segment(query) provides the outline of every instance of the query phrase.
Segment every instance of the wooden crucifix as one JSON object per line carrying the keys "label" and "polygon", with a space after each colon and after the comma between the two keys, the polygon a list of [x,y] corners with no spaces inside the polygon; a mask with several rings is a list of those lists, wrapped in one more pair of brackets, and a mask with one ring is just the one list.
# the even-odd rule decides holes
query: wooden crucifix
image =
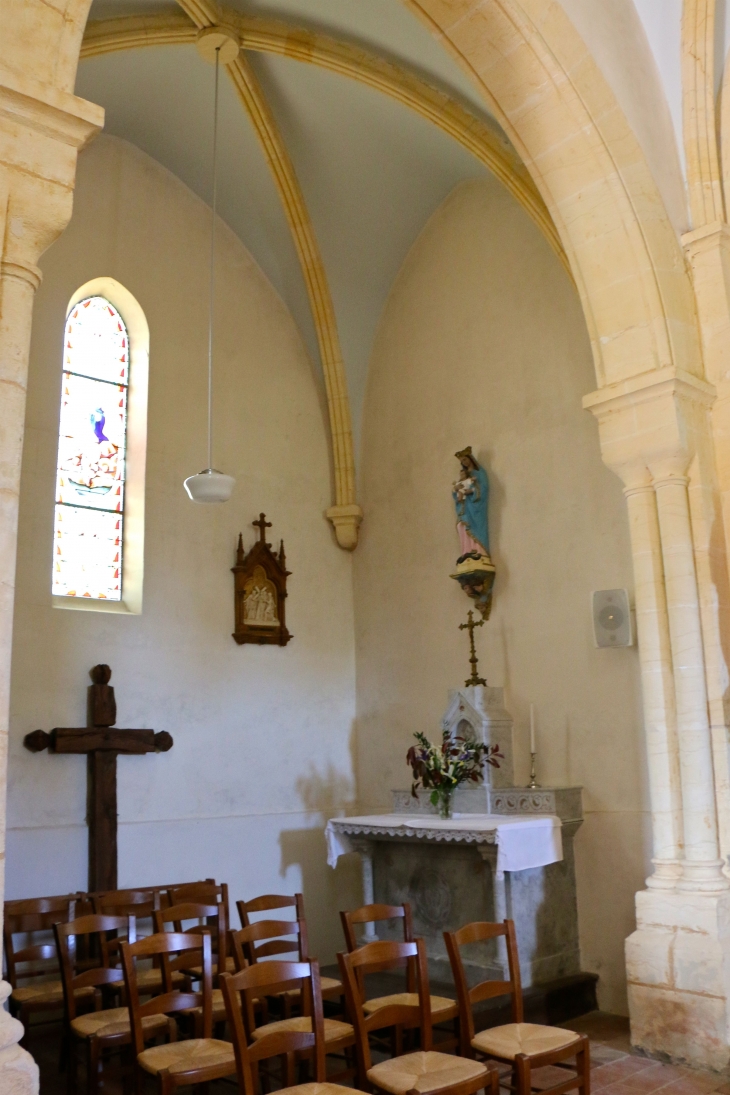
{"label": "wooden crucifix", "polygon": [[87,754],[87,823],[89,831],[88,844],[88,891],[93,892],[117,889],[117,754],[139,754],[168,751],[174,743],[171,735],[165,731],[156,733],[147,729],[123,729],[115,727],[116,707],[113,687],[109,685],[112,672],[109,666],[101,664],[89,671],[93,683],[88,689],[87,728],[55,728],[49,733],[39,729],[24,736],[24,746],[33,753],[48,748],[49,753]]}

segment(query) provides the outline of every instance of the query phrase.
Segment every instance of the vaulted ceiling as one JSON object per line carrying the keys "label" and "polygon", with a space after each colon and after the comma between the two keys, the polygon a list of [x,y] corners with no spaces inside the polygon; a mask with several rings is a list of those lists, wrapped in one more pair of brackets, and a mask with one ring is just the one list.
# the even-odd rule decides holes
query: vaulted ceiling
{"label": "vaulted ceiling", "polygon": [[[345,76],[290,57],[246,52],[263,91],[294,167],[320,249],[338,326],[355,432],[357,439],[371,346],[386,296],[406,253],[433,211],[460,181],[484,174],[486,166],[460,143],[401,102]],[[107,131],[132,142],[168,168],[205,201],[211,198],[213,75],[190,40],[187,44],[155,45],[89,56],[80,63],[76,93],[105,107]],[[230,81],[221,82],[219,213],[252,253],[288,305],[315,361],[319,358],[316,332],[307,290],[287,216],[253,128]],[[402,65],[470,111],[493,135],[492,140],[506,147],[506,141],[461,69],[399,0],[230,0],[229,7],[244,16],[273,18],[327,34]],[[93,0],[91,22],[143,15],[182,17],[180,7],[169,0]]]}

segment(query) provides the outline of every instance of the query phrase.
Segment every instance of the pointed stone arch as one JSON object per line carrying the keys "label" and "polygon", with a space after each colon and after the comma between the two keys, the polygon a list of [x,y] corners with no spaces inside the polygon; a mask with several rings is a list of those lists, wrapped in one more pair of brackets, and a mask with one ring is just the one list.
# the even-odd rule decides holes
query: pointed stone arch
{"label": "pointed stone arch", "polygon": [[599,388],[666,365],[700,376],[702,369],[692,288],[682,251],[638,142],[598,66],[557,0],[402,0],[424,22],[474,80],[523,159],[556,224],[579,291],[592,344]]}

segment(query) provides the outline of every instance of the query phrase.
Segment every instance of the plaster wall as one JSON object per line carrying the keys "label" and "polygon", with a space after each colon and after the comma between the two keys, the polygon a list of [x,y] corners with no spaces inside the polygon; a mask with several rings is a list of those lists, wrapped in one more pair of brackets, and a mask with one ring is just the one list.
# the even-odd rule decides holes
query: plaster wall
{"label": "plaster wall", "polygon": [[[287,309],[237,237],[219,223],[215,359],[215,465],[238,478],[232,500],[225,506],[196,506],[187,499],[181,481],[205,465],[205,425],[209,208],[161,166],[127,142],[105,135],[80,156],[74,215],[68,231],[43,257],[44,280],[35,307],[23,465],[13,657],[8,815],[7,897],[12,898],[86,888],[85,759],[25,752],[22,737],[36,727],[84,725],[88,669],[101,660],[113,668],[120,725],[171,731],[175,747],[167,754],[118,759],[120,886],[214,877],[228,881],[232,898],[304,889],[315,954],[331,961],[339,936],[336,909],[359,898],[357,870],[347,864],[333,873],[325,864],[323,819],[351,797],[354,687],[351,557],[339,549],[324,514],[331,493],[325,420],[304,346]],[[79,284],[99,275],[113,276],[137,298],[150,324],[150,357],[144,603],[141,616],[60,610],[51,606],[50,571],[62,336],[67,302]],[[284,537],[291,578],[286,621],[295,638],[286,648],[238,646],[233,642],[233,565],[238,531],[249,548],[257,532],[249,524],[263,509],[272,522],[271,541]]]}
{"label": "plaster wall", "polygon": [[470,443],[490,473],[490,533],[497,572],[493,617],[476,635],[481,671],[491,685],[504,686],[506,705],[513,715],[516,783],[528,781],[529,703],[535,703],[538,720],[538,780],[544,785],[583,785],[585,821],[575,840],[583,969],[598,972],[600,1006],[613,1012],[626,1012],[623,942],[634,927],[634,894],[649,871],[650,840],[637,649],[598,650],[593,642],[589,594],[595,589],[633,586],[625,504],[620,483],[601,462],[595,424],[581,408],[581,397],[595,386],[588,338],[576,294],[548,247],[520,209],[493,180],[461,183],[432,217],[406,259],[388,299],[372,356],[363,427],[362,496],[366,516],[355,561],[355,586],[358,710],[358,782],[362,812],[388,806],[390,788],[408,786],[405,752],[417,728],[436,736],[449,689],[459,686],[469,673],[467,639],[458,629],[470,604],[449,574],[459,552],[450,489],[459,467],[452,453]]}

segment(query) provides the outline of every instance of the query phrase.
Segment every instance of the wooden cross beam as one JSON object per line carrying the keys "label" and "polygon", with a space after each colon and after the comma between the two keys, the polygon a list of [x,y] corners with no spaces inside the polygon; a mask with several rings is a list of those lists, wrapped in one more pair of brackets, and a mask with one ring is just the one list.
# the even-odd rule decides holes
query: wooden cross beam
{"label": "wooden cross beam", "polygon": [[89,831],[89,847],[88,890],[92,892],[117,889],[117,757],[120,752],[127,755],[168,751],[174,743],[170,733],[143,729],[123,729],[115,727],[116,707],[113,687],[109,685],[111,668],[100,663],[89,672],[93,682],[88,691],[87,728],[55,728],[49,732],[37,730],[25,736],[23,745],[33,753],[48,748],[49,753],[87,754],[87,823]]}

